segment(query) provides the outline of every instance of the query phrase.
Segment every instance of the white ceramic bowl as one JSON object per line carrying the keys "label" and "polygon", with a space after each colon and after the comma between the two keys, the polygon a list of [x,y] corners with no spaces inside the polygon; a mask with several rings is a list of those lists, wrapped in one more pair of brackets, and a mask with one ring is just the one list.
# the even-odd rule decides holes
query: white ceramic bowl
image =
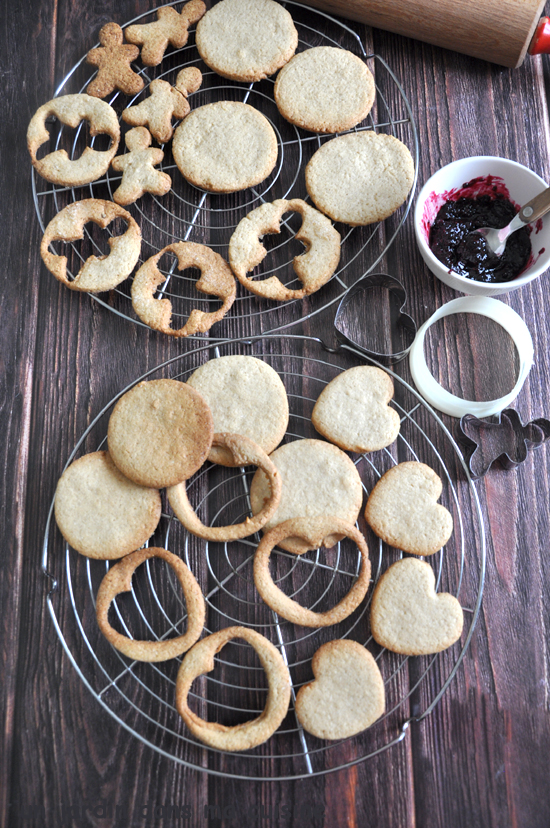
{"label": "white ceramic bowl", "polygon": [[496,177],[499,190],[504,185],[508,191],[510,199],[521,207],[548,186],[540,176],[519,163],[503,158],[488,156],[477,156],[457,160],[442,168],[431,177],[422,188],[417,199],[414,216],[415,235],[420,252],[429,269],[445,284],[465,294],[493,296],[517,289],[536,279],[550,267],[550,212],[534,226],[531,234],[532,252],[532,261],[520,275],[509,282],[493,283],[479,282],[451,271],[435,257],[428,245],[429,230],[439,209],[450,198],[450,194],[475,179],[486,180],[488,176]]}

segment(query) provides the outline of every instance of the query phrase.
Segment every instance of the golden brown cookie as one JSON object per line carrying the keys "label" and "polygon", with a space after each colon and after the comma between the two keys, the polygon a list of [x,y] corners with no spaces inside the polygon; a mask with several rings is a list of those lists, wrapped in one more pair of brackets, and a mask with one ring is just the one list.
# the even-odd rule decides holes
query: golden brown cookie
{"label": "golden brown cookie", "polygon": [[385,693],[383,680],[375,659],[366,648],[351,640],[335,640],[322,645],[313,656],[312,667],[315,680],[301,687],[296,696],[295,709],[298,720],[305,730],[318,738],[331,740],[348,738],[368,728],[385,712]]}
{"label": "golden brown cookie", "polygon": [[[120,206],[111,202],[98,199],[86,199],[71,203],[57,214],[47,226],[41,243],[40,252],[45,265],[56,278],[72,290],[96,293],[113,289],[125,279],[133,270],[138,260],[141,247],[141,231],[133,217]],[[66,242],[82,239],[84,235],[84,227],[87,222],[92,222],[105,229],[109,224],[120,217],[128,224],[125,233],[108,238],[110,253],[104,257],[90,256],[72,281],[67,277],[67,256],[50,253],[49,246],[52,242],[59,240]]]}
{"label": "golden brown cookie", "polygon": [[[131,291],[133,307],[139,318],[153,329],[175,337],[183,337],[208,331],[214,323],[222,319],[234,302],[236,294],[236,283],[229,266],[219,254],[204,245],[190,242],[176,242],[168,246],[146,261],[137,272],[134,278]],[[191,267],[200,269],[201,276],[194,286],[204,294],[217,297],[223,302],[219,310],[207,312],[193,308],[184,326],[178,329],[171,328],[172,304],[168,298],[155,299],[154,295],[158,286],[165,282],[167,276],[161,273],[158,267],[159,259],[168,252],[175,254],[178,260],[178,270],[182,271]]]}
{"label": "golden brown cookie", "polygon": [[[280,199],[270,203],[266,203],[252,211],[240,221],[231,237],[229,245],[229,261],[233,271],[241,283],[252,292],[263,297],[280,301],[301,298],[316,291],[330,279],[337,267],[340,257],[340,236],[327,217],[300,199],[285,200]],[[279,233],[282,215],[287,212],[298,212],[302,217],[302,225],[294,237],[306,245],[306,252],[294,258],[292,268],[304,286],[299,289],[289,289],[275,275],[263,280],[254,280],[246,275],[266,257],[267,251],[259,238],[268,233]]]}
{"label": "golden brown cookie", "polygon": [[213,438],[213,422],[209,408],[199,393],[183,382],[167,379],[140,382],[120,397],[111,414],[108,426],[108,440],[109,452],[115,464],[129,478],[140,485],[161,488],[174,485],[189,478],[206,460]]}
{"label": "golden brown cookie", "polygon": [[[312,518],[295,518],[280,524],[265,534],[257,548],[254,559],[254,579],[257,590],[267,605],[285,619],[301,626],[314,627],[322,627],[335,624],[347,617],[359,606],[369,588],[371,569],[367,545],[363,536],[356,527],[333,516],[324,516]],[[274,583],[269,568],[269,560],[272,549],[277,545],[284,547],[281,542],[288,538],[300,538],[308,549],[315,549],[321,546],[332,546],[331,538],[335,536],[352,538],[361,553],[361,566],[359,574],[348,593],[332,609],[322,612],[316,612],[307,608],[285,595]]]}
{"label": "golden brown cookie", "polygon": [[165,143],[172,138],[173,132],[172,119],[182,119],[190,112],[190,106],[187,99],[189,94],[198,90],[202,82],[202,75],[199,69],[195,67],[187,67],[179,72],[174,86],[161,79],[153,80],[149,87],[150,96],[138,104],[124,109],[121,118],[127,123],[134,126],[147,126],[155,139],[160,143]]}
{"label": "golden brown cookie", "polygon": [[352,225],[366,225],[388,218],[405,201],[414,181],[414,163],[407,147],[394,136],[370,131],[364,131],[341,136],[326,142],[316,151],[306,166],[306,188],[316,207],[333,220]]}
{"label": "golden brown cookie", "polygon": [[239,434],[215,433],[212,445],[230,453],[232,458],[232,465],[237,466],[255,465],[262,469],[268,477],[271,495],[261,511],[252,517],[247,517],[243,523],[226,526],[207,526],[202,523],[189,503],[185,483],[181,483],[167,490],[168,499],[176,516],[187,530],[193,534],[206,540],[223,542],[241,539],[259,531],[273,514],[279,502],[281,493],[281,480],[276,468],[264,451],[250,439]]}
{"label": "golden brown cookie", "polygon": [[337,47],[321,46],[307,49],[293,57],[279,72],[274,87],[274,98],[279,111],[285,119],[306,130],[323,133],[336,133],[348,130],[360,123],[370,113],[375,97],[375,85],[373,76],[364,61],[349,51]]}
{"label": "golden brown cookie", "polygon": [[361,453],[375,451],[390,445],[397,438],[400,428],[400,417],[397,411],[388,405],[393,396],[394,387],[390,376],[383,370],[373,366],[356,366],[338,375],[324,388],[315,405],[312,414],[312,423],[318,432],[344,450]]}
{"label": "golden brown cookie", "polygon": [[[174,658],[189,650],[201,635],[205,619],[205,603],[200,587],[193,575],[182,559],[162,548],[145,548],[132,553],[110,569],[104,577],[97,592],[96,611],[99,628],[112,645],[130,659],[146,662],[159,662]],[[132,588],[131,581],[133,573],[140,564],[153,557],[160,558],[166,561],[174,571],[183,591],[187,612],[187,630],[182,636],[153,641],[133,639],[119,633],[108,622],[108,610],[113,600],[122,592],[129,592]]]}
{"label": "golden brown cookie", "polygon": [[[289,417],[288,399],[285,388],[279,376],[269,364],[258,358],[246,355],[228,355],[207,361],[188,378],[187,382],[202,394],[212,411],[215,432],[226,432],[243,435],[251,439],[269,454],[278,446],[285,434]],[[213,446],[207,459],[225,466],[234,466],[234,459],[232,453],[219,446]]]}
{"label": "golden brown cookie", "polygon": [[196,34],[196,43],[199,53],[206,64],[220,75],[233,80],[249,82],[261,80],[274,73],[292,57],[298,44],[298,35],[291,16],[281,5],[273,0],[222,0],[211,7],[198,24]]}
{"label": "golden brown cookie", "polygon": [[[283,485],[280,503],[274,515],[264,527],[265,533],[282,522],[295,518],[311,518],[332,515],[349,523],[355,523],[361,507],[363,490],[359,474],[352,460],[336,446],[320,440],[304,439],[285,444],[269,455],[281,474]],[[253,514],[260,510],[270,493],[263,471],[258,470],[254,476],[251,486],[250,495]],[[311,548],[303,539],[286,537],[278,544],[285,550],[299,554]],[[324,539],[324,546],[333,546],[342,537],[337,534]]]}
{"label": "golden brown cookie", "polygon": [[435,554],[449,539],[453,530],[453,521],[450,512],[443,506],[437,503],[442,491],[442,482],[438,475],[428,466],[419,462],[411,461],[396,465],[383,475],[369,495],[365,511],[365,518],[375,533],[383,540],[391,546],[412,554],[423,556]]}
{"label": "golden brown cookie", "polygon": [[[115,110],[107,103],[85,94],[76,94],[57,97],[40,107],[30,121],[27,133],[27,144],[33,166],[43,178],[53,183],[65,186],[82,186],[96,180],[106,173],[117,150],[120,138],[120,128]],[[94,137],[101,134],[108,134],[111,139],[111,145],[108,150],[100,151],[87,146],[79,158],[71,159],[65,149],[56,150],[38,160],[37,153],[40,147],[49,140],[50,136],[45,124],[49,117],[55,117],[63,124],[75,128],[84,120],[88,121],[90,136]]]}
{"label": "golden brown cookie", "polygon": [[113,194],[113,199],[117,204],[126,205],[132,203],[142,196],[146,192],[158,196],[164,195],[171,189],[171,179],[169,175],[154,168],[163,161],[164,153],[160,148],[151,148],[151,135],[145,127],[136,127],[125,134],[125,141],[128,152],[113,159],[111,167],[117,172],[122,172],[122,181]]}
{"label": "golden brown cookie", "polygon": [[[263,636],[250,628],[236,626],[226,628],[209,636],[196,644],[185,656],[178,673],[176,683],[176,709],[193,735],[204,743],[219,750],[240,751],[252,748],[266,741],[275,731],[286,716],[290,699],[290,677],[288,669],[279,651]],[[190,710],[187,699],[193,681],[199,676],[214,669],[214,655],[220,651],[226,643],[236,638],[242,639],[254,648],[265,671],[269,686],[266,706],[258,718],[233,726],[228,726],[206,721]]]}
{"label": "golden brown cookie", "polygon": [[57,484],[54,509],[57,524],[65,540],[81,554],[91,558],[104,559],[114,559],[122,557],[139,548],[149,539],[157,527],[161,514],[161,499],[158,489],[139,486],[126,478],[113,463],[107,452],[101,451],[85,455],[72,463],[62,474]]}
{"label": "golden brown cookie", "polygon": [[268,120],[258,110],[247,104],[235,101],[222,101],[195,108],[175,130],[172,145],[174,159],[183,177],[192,184],[208,191],[226,193],[239,191],[260,183],[271,173],[276,163],[278,150],[276,134]]}
{"label": "golden brown cookie", "polygon": [[97,74],[88,85],[86,90],[88,94],[102,99],[117,89],[128,95],[134,95],[140,92],[144,85],[143,78],[132,70],[130,64],[139,57],[139,48],[134,45],[123,43],[124,37],[122,28],[116,22],[109,22],[102,27],[99,34],[100,46],[89,51],[85,60],[90,64],[98,67]]}
{"label": "golden brown cookie", "polygon": [[374,639],[382,646],[394,652],[407,655],[424,655],[439,652],[449,647],[460,638],[463,626],[463,612],[458,600],[449,593],[435,593],[435,574],[429,563],[413,558],[404,558],[391,566],[382,576],[376,586],[371,605],[371,629]]}
{"label": "golden brown cookie", "polygon": [[189,27],[197,22],[205,13],[206,7],[202,0],[190,0],[183,7],[179,13],[172,7],[163,7],[156,12],[157,20],[151,23],[135,24],[127,27],[125,31],[126,40],[130,43],[142,46],[141,53],[141,59],[146,66],[155,66],[161,63],[166,49],[169,45],[177,49],[181,48],[187,43]]}

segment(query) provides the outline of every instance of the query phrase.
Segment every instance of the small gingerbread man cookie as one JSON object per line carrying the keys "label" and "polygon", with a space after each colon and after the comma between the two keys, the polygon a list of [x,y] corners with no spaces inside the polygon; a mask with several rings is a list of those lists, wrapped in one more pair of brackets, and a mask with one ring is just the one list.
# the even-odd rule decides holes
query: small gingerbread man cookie
{"label": "small gingerbread man cookie", "polygon": [[171,189],[171,179],[169,175],[153,168],[163,160],[164,152],[159,148],[150,148],[152,137],[148,130],[144,127],[136,127],[128,132],[125,137],[125,141],[128,152],[113,159],[111,166],[114,170],[123,174],[121,184],[114,192],[113,199],[118,205],[126,205],[134,202],[146,192],[159,196],[165,195]]}
{"label": "small gingerbread man cookie", "polygon": [[139,48],[135,45],[123,43],[124,35],[121,27],[116,22],[109,22],[100,29],[99,40],[102,45],[89,51],[86,58],[87,62],[98,67],[98,72],[87,88],[87,93],[95,97],[103,98],[117,89],[129,95],[136,95],[144,86],[144,80],[131,69],[130,65],[139,55]]}
{"label": "small gingerbread man cookie", "polygon": [[159,79],[153,81],[150,85],[150,96],[142,102],[123,111],[122,117],[125,122],[133,126],[147,126],[155,139],[160,143],[165,143],[171,139],[173,133],[172,118],[182,119],[190,112],[190,106],[187,99],[189,94],[198,90],[202,82],[202,75],[199,69],[195,67],[188,67],[178,73],[174,88],[166,81]]}
{"label": "small gingerbread man cookie", "polygon": [[188,40],[188,28],[197,22],[206,12],[206,7],[202,0],[190,0],[179,13],[172,7],[161,8],[157,12],[157,20],[151,23],[133,25],[128,27],[125,33],[128,42],[142,46],[141,57],[144,64],[148,66],[155,66],[161,63],[168,44],[174,48],[182,48]]}

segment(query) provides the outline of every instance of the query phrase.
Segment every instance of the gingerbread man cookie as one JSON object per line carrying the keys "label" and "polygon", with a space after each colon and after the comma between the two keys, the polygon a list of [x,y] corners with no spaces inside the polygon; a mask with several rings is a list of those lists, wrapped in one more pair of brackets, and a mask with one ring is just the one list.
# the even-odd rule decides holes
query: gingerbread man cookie
{"label": "gingerbread man cookie", "polygon": [[140,92],[144,85],[143,79],[131,69],[130,65],[139,55],[139,48],[135,45],[123,43],[124,35],[121,27],[116,22],[109,22],[100,29],[99,39],[102,46],[93,49],[88,52],[86,59],[88,63],[98,67],[97,74],[87,87],[87,93],[95,97],[103,98],[117,89],[129,95],[134,95]]}
{"label": "gingerbread man cookie", "polygon": [[133,25],[128,27],[125,34],[128,42],[142,46],[141,57],[144,64],[148,66],[155,66],[161,63],[166,49],[170,45],[174,48],[182,48],[188,40],[188,28],[197,22],[206,12],[206,7],[202,0],[190,0],[179,13],[172,7],[162,8],[157,11],[157,20],[151,23]]}
{"label": "gingerbread man cookie", "polygon": [[190,106],[187,99],[189,94],[198,90],[202,82],[202,75],[199,69],[195,67],[189,67],[178,72],[174,88],[166,81],[159,79],[153,81],[150,85],[150,96],[142,102],[123,111],[122,117],[125,122],[133,126],[147,126],[155,139],[160,143],[164,143],[170,140],[173,133],[172,118],[182,119],[190,112]]}
{"label": "gingerbread man cookie", "polygon": [[171,179],[169,175],[153,168],[163,160],[164,152],[159,148],[150,148],[152,137],[148,130],[144,127],[136,127],[128,132],[125,137],[125,141],[128,152],[113,159],[111,166],[116,172],[122,172],[122,180],[120,185],[113,194],[113,199],[117,204],[126,205],[134,202],[146,192],[159,196],[165,195],[171,189]]}

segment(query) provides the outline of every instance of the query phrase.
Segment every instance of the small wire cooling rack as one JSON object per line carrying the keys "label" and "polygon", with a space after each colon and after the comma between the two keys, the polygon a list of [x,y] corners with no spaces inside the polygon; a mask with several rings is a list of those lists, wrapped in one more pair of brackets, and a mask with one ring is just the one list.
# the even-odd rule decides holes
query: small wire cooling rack
{"label": "small wire cooling rack", "polygon": [[[132,100],[117,92],[108,101],[119,115],[122,137],[128,127],[121,119],[122,110],[146,98],[151,81],[159,77],[173,84],[180,69],[197,65],[203,74],[202,87],[189,98],[192,108],[222,100],[236,100],[252,105],[265,115],[277,133],[278,161],[272,174],[257,187],[227,195],[206,192],[184,181],[173,161],[170,144],[162,146],[166,155],[160,168],[172,175],[173,189],[162,199],[147,194],[128,208],[140,225],[143,239],[140,263],[175,241],[193,241],[208,245],[227,259],[228,242],[238,222],[252,209],[277,198],[307,198],[304,177],[305,165],[317,148],[334,135],[320,136],[293,126],[280,116],[273,98],[274,78],[251,84],[229,82],[207,68],[199,56],[191,34],[190,42],[182,49],[169,52],[159,67],[140,69],[146,88]],[[314,315],[337,301],[356,280],[377,265],[397,235],[408,214],[416,185],[416,178],[406,203],[386,222],[359,228],[336,224],[342,238],[340,263],[331,281],[309,299],[280,303],[258,298],[238,284],[237,299],[226,318],[211,331],[211,338],[224,339],[281,329]],[[376,81],[376,100],[370,115],[353,131],[370,130],[392,134],[408,145],[418,170],[418,140],[411,107],[393,71],[379,55],[367,54],[358,35],[349,27],[323,13],[290,1],[284,4],[291,10],[299,36],[298,51],[320,45],[347,48],[366,61]],[[111,170],[102,179],[79,189],[50,185],[33,172],[32,185],[36,212],[43,230],[50,219],[69,202],[86,198],[110,199],[121,178]],[[176,259],[168,254],[158,263],[167,280],[157,291],[173,303],[173,328],[182,327],[194,307],[207,312],[213,310],[213,301],[196,291],[191,271],[176,272]],[[302,287],[292,269],[292,259],[304,249],[294,238],[300,222],[294,214],[282,223],[281,234],[263,240],[270,253],[254,274],[264,277],[274,274],[291,289]],[[85,241],[70,245],[52,245],[57,255],[69,255],[69,273],[76,273],[89,254],[100,256],[109,251],[105,243],[108,232],[120,232],[114,224],[99,236],[85,227]],[[61,125],[51,142],[51,150],[65,148],[70,157],[78,157],[86,144],[102,150],[104,135],[89,139],[84,121],[75,131]],[[115,313],[142,326],[131,306],[131,277],[109,294],[91,298]],[[61,82],[54,96],[84,91],[94,73],[83,57]],[[151,12],[125,24],[156,19]],[[123,136],[118,151],[125,147]]]}
{"label": "small wire cooling rack", "polygon": [[[150,546],[163,546],[182,557],[197,577],[208,605],[205,635],[236,623],[258,630],[278,647],[291,672],[292,698],[289,713],[278,731],[262,746],[237,754],[207,748],[187,731],[174,706],[175,679],[181,658],[158,664],[134,663],[120,654],[100,635],[95,616],[95,594],[110,563],[84,558],[65,544],[54,522],[52,504],[43,546],[43,571],[48,577],[48,608],[64,649],[84,684],[116,721],[150,747],[179,763],[217,775],[251,779],[289,779],[323,774],[362,762],[404,739],[410,724],[426,717],[440,700],[465,656],[479,612],[485,572],[485,534],[479,501],[460,450],[435,412],[398,376],[390,372],[395,384],[394,406],[402,418],[399,439],[384,451],[352,456],[362,480],[365,498],[381,475],[398,461],[419,460],[431,466],[443,480],[442,502],[453,514],[454,532],[447,545],[428,560],[436,572],[436,590],[453,593],[463,605],[465,619],[462,639],[448,650],[431,657],[404,657],[379,648],[370,635],[369,612],[373,584],[361,605],[346,620],[333,627],[314,629],[296,626],[279,618],[261,599],[253,586],[252,561],[258,537],[230,543],[209,543],[188,534],[166,506]],[[298,688],[312,679],[311,658],[321,643],[346,637],[364,644],[375,656],[385,682],[386,712],[372,727],[353,738],[335,742],[322,741],[304,732],[294,716],[293,701]],[[307,337],[271,335],[245,343],[228,342],[199,348],[173,358],[135,381],[168,377],[185,381],[202,361],[228,354],[249,354],[264,360],[279,373],[287,391],[291,416],[284,442],[319,437],[310,422],[313,405],[328,381],[357,362],[358,352],[322,353],[318,340]],[[238,640],[227,645],[215,659],[215,670],[193,683],[189,704],[201,717],[230,726],[258,716],[265,705],[267,689],[263,671],[252,649]],[[318,550],[298,557],[277,549],[272,554],[273,577],[286,594],[319,613],[330,608],[348,591],[360,568],[359,551],[345,540],[330,550]],[[120,632],[138,638],[161,639],[182,633],[185,626],[185,604],[172,572],[157,560],[146,562],[134,576],[132,592],[118,597],[114,604]],[[206,463],[187,484],[189,499],[204,523],[217,526],[240,521],[250,514],[248,495],[253,469],[230,469]],[[68,460],[106,446],[107,424],[111,409],[124,390],[105,407],[86,430]],[[401,554],[378,541],[360,514],[358,525],[368,541],[374,582]]]}

